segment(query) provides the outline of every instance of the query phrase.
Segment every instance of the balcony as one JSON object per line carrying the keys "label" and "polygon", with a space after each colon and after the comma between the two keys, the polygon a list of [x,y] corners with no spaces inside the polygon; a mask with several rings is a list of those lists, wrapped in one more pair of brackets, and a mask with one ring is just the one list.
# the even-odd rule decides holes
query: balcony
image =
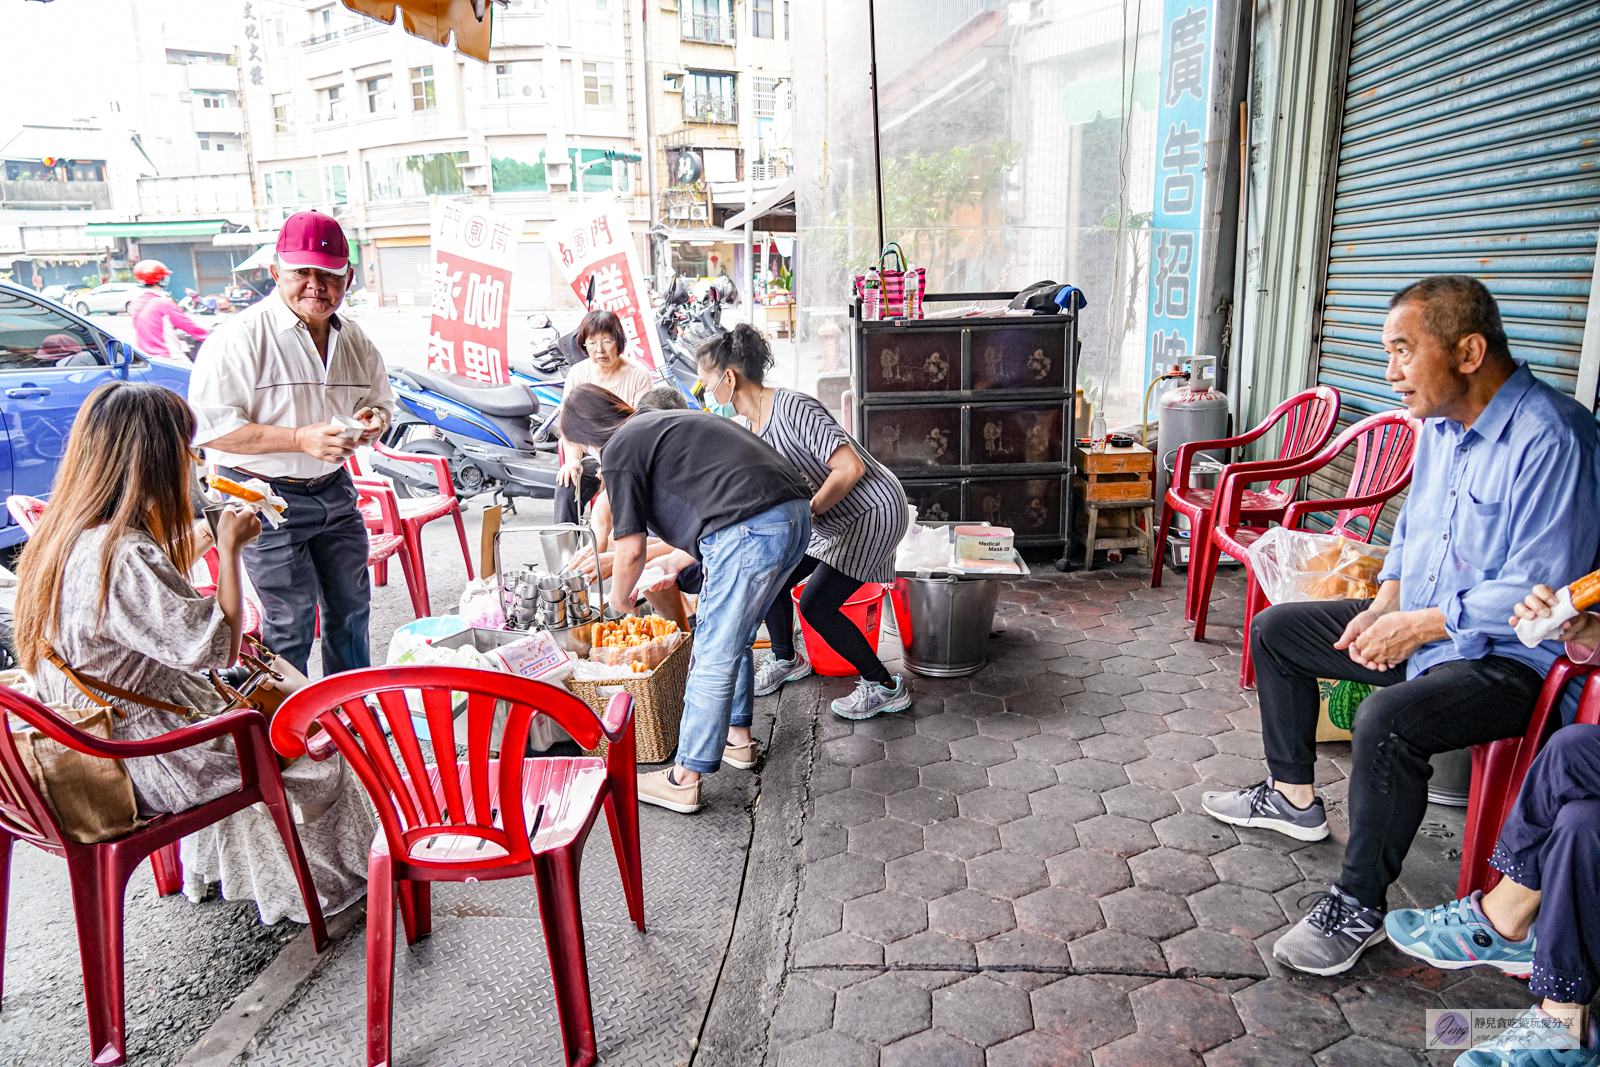
{"label": "balcony", "polygon": [[683,97],[684,111],[684,121],[720,124],[738,124],[738,110],[736,98],[713,94],[697,94],[685,92]]}
{"label": "balcony", "polygon": [[684,9],[681,13],[681,36],[683,40],[696,41],[715,44],[733,45],[735,41],[734,18],[730,15],[716,15],[696,14]]}
{"label": "balcony", "polygon": [[56,210],[108,210],[112,205],[109,182],[88,181],[82,182],[39,181],[26,180],[22,181],[0,181],[0,207],[15,209]]}

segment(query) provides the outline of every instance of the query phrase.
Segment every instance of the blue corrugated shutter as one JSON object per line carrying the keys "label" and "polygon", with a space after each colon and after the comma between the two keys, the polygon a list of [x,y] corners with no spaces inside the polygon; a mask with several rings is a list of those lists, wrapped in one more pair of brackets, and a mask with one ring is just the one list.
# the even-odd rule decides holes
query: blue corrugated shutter
{"label": "blue corrugated shutter", "polygon": [[1389,296],[1405,284],[1433,273],[1464,273],[1480,278],[1498,299],[1514,354],[1529,361],[1537,375],[1569,394],[1574,392],[1600,222],[1600,3],[1588,0],[1356,0],[1350,66],[1337,172],[1317,381],[1340,388],[1350,418],[1396,406],[1396,397],[1385,381],[1381,329]]}

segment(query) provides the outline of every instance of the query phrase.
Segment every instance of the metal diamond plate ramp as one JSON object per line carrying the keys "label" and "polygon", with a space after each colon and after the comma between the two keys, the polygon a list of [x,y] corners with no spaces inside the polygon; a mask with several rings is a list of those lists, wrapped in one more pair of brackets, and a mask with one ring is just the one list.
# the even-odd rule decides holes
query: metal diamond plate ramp
{"label": "metal diamond plate ramp", "polygon": [[[746,806],[754,792],[751,776],[728,771],[707,777],[706,807],[692,817],[641,807],[641,837],[648,933],[640,934],[629,922],[604,816],[598,819],[585,850],[581,887],[598,1054],[605,1066],[686,1064],[709,1002],[734,915],[751,828]],[[409,950],[397,925],[392,1067],[476,1067],[489,1062],[534,1066],[564,1064],[543,935],[531,878],[472,884],[440,883],[433,887],[434,934]],[[301,997],[264,1031],[246,1062],[252,1067],[355,1067],[365,1062],[365,938],[359,931],[339,947]]]}

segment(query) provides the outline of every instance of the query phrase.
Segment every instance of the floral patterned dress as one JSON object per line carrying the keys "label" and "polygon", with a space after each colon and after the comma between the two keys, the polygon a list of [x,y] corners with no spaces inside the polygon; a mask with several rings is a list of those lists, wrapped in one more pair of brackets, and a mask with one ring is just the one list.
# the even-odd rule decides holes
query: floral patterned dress
{"label": "floral patterned dress", "polygon": [[[73,549],[64,572],[54,649],[76,670],[135,693],[206,712],[218,712],[224,703],[200,670],[226,667],[231,632],[216,599],[199,595],[151,537],[143,533],[126,535],[117,549],[105,598],[100,597],[100,555],[107,528],[86,530]],[[337,913],[366,894],[367,855],[377,823],[358,784],[338,756],[319,763],[302,757],[281,772],[300,824],[297,828],[325,914]],[[216,881],[226,899],[254,898],[264,923],[308,918],[288,857],[271,817],[256,805],[183,839],[184,894],[197,904]],[[239,770],[231,737],[161,755],[125,760],[142,813],[181,812],[239,788]],[[127,716],[112,718],[116,740],[150,740],[191,723],[185,717],[130,702],[114,701]],[[40,660],[34,677],[42,700],[87,708],[93,705],[60,671]]]}

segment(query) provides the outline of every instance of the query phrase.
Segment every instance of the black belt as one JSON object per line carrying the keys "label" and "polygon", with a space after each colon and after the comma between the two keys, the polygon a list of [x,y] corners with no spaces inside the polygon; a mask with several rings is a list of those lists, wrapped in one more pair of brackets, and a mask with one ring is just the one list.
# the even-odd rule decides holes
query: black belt
{"label": "black belt", "polygon": [[267,477],[241,468],[232,468],[218,464],[218,470],[225,476],[238,480],[235,475],[262,480],[274,486],[284,486],[299,491],[314,491],[325,486],[345,471],[342,467],[325,475],[314,478]]}

